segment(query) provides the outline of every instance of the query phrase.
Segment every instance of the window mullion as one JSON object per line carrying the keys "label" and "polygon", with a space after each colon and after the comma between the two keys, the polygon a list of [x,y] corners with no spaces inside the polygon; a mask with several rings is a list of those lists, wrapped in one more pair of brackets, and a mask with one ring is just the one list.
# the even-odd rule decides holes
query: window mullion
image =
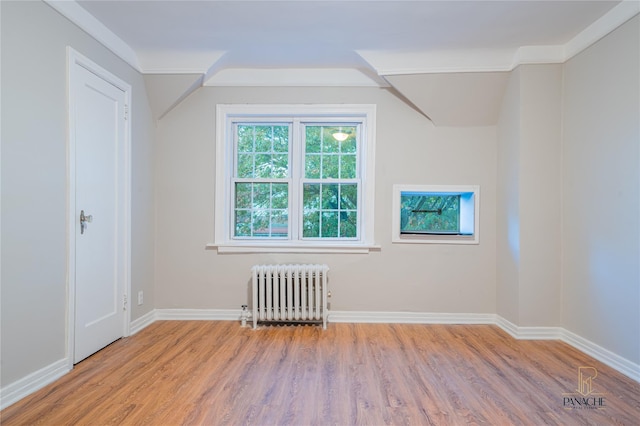
{"label": "window mullion", "polygon": [[290,199],[289,210],[290,232],[290,240],[295,241],[300,241],[302,218],[302,179],[304,175],[304,147],[303,128],[300,119],[293,118],[290,137],[290,184],[289,193]]}

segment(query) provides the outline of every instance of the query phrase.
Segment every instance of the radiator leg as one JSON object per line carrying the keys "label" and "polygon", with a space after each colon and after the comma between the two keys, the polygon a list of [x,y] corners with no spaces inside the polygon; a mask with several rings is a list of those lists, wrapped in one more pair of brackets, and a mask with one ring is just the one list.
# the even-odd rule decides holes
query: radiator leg
{"label": "radiator leg", "polygon": [[255,266],[252,270],[253,279],[252,292],[252,311],[253,329],[257,329],[258,313],[258,284],[258,272]]}

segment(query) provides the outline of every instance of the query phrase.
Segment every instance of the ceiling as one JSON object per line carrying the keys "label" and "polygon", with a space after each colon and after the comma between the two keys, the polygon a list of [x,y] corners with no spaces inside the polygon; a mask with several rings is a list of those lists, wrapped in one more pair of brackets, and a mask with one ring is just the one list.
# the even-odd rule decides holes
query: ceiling
{"label": "ceiling", "polygon": [[433,52],[480,49],[485,50],[516,49],[521,46],[544,46],[565,44],[616,5],[618,1],[587,1],[78,1],[80,5],[129,45],[138,54],[142,68],[157,72],[165,70],[205,71],[219,59],[224,59],[224,68],[351,68],[363,66],[363,59],[357,52]]}
{"label": "ceiling", "polygon": [[[453,72],[505,72],[522,63],[564,62],[572,53],[576,40],[609,16],[622,21],[620,9],[638,1],[598,0],[546,1],[306,1],[117,1],[93,1],[61,2],[50,0],[49,4],[73,20],[117,53],[144,74],[180,74],[197,76],[200,85],[269,85],[268,80],[278,80],[275,85],[314,85],[395,86],[412,102],[412,96],[406,92],[401,76]],[[632,13],[627,10],[623,21],[608,25],[620,25]],[[192,88],[182,77],[182,85]]]}

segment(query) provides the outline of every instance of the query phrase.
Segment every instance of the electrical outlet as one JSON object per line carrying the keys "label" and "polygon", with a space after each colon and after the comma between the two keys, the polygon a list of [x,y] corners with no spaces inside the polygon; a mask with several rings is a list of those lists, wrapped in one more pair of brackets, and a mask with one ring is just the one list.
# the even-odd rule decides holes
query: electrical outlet
{"label": "electrical outlet", "polygon": [[142,305],[143,303],[143,291],[139,291],[138,294],[138,305]]}

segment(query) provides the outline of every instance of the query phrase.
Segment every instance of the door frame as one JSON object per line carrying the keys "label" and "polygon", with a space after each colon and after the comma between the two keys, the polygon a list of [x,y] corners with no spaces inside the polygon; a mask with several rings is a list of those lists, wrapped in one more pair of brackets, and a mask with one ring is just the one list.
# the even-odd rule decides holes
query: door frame
{"label": "door frame", "polygon": [[125,131],[123,136],[124,150],[124,163],[120,169],[124,182],[124,192],[119,199],[123,204],[124,212],[124,222],[119,232],[123,233],[124,269],[124,308],[122,312],[124,320],[123,337],[130,335],[130,318],[129,297],[131,290],[131,117],[132,86],[101,67],[69,46],[67,46],[67,204],[67,298],[66,355],[68,362],[69,370],[73,369],[74,363],[75,336],[76,268],[76,171],[75,160],[76,156],[75,123],[74,111],[75,103],[73,84],[77,77],[77,66],[81,67],[87,70],[123,91],[125,95]]}

